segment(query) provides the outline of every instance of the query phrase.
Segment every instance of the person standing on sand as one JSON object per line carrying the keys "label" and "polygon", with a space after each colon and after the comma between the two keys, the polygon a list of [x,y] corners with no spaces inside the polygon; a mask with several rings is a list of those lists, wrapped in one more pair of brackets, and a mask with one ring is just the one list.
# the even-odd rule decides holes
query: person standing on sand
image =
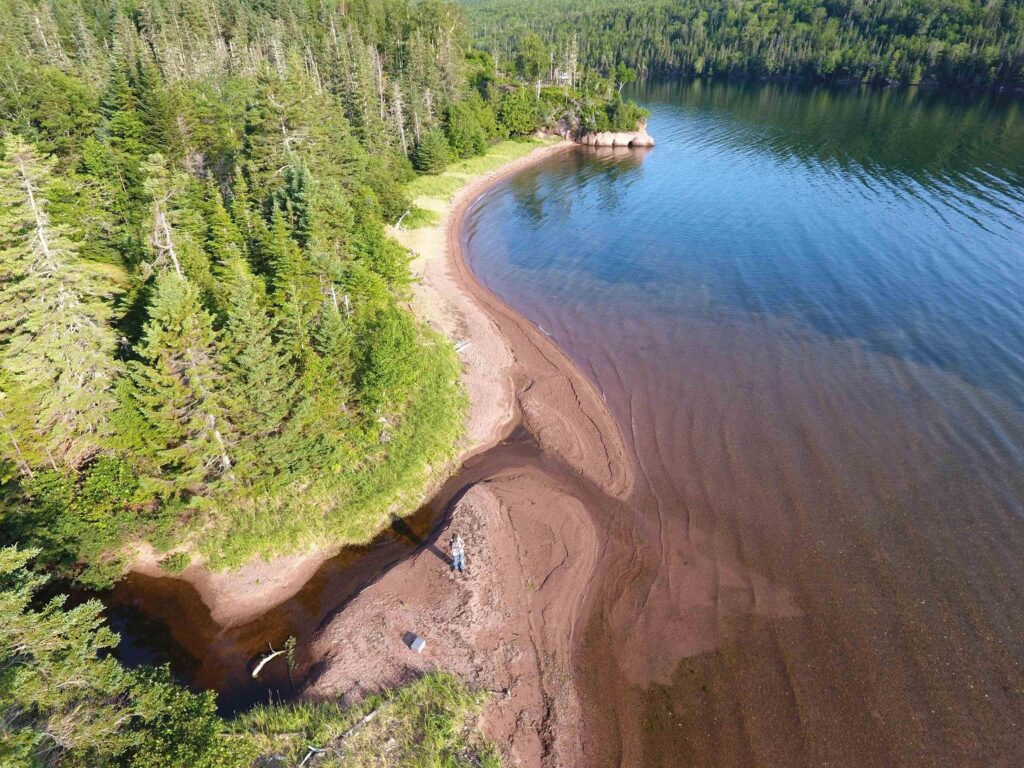
{"label": "person standing on sand", "polygon": [[461,573],[465,572],[465,546],[461,536],[457,534],[453,534],[451,538],[451,548],[452,570]]}

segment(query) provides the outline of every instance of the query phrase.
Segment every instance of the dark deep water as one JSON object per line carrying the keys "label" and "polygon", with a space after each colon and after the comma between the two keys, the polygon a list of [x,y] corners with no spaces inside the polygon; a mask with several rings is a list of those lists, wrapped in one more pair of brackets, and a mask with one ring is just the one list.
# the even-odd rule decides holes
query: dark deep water
{"label": "dark deep water", "polygon": [[641,86],[632,95],[650,108],[654,151],[573,150],[508,179],[481,198],[465,227],[470,263],[481,281],[547,332],[595,380],[615,413],[638,470],[633,519],[604,520],[618,546],[609,548],[607,574],[591,593],[593,618],[577,663],[587,681],[588,741],[597,764],[692,766],[1012,766],[1024,764],[1024,114],[1020,100],[945,96],[918,90],[832,90],[773,85],[687,83]]}

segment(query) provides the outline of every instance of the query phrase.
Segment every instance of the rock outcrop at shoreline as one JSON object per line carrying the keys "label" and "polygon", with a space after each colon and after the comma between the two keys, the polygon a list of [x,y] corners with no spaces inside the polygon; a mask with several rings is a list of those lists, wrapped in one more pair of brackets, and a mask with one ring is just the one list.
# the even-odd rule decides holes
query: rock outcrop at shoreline
{"label": "rock outcrop at shoreline", "polygon": [[612,131],[588,133],[581,136],[577,139],[577,143],[587,146],[602,147],[623,147],[642,148],[655,146],[655,141],[646,131],[646,122],[641,122],[636,131],[616,132]]}

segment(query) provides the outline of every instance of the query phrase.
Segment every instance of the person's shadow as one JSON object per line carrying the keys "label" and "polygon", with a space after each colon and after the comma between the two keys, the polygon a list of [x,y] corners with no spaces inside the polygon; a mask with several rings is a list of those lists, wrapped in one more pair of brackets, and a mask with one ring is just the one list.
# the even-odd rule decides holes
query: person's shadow
{"label": "person's shadow", "polygon": [[444,563],[451,565],[451,558],[444,553],[436,546],[434,542],[423,538],[417,535],[403,519],[392,513],[392,530],[398,535],[408,540],[416,547],[424,547]]}

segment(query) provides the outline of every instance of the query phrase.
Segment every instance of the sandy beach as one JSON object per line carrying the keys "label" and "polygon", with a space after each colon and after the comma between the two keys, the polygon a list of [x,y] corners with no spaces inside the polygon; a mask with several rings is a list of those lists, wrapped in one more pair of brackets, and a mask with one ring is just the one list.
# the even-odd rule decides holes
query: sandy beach
{"label": "sandy beach", "polygon": [[[429,668],[451,669],[469,684],[495,692],[480,726],[513,764],[527,766],[580,765],[583,753],[580,703],[572,666],[588,588],[605,542],[589,511],[595,499],[622,500],[629,495],[633,479],[629,459],[614,421],[594,387],[548,338],[478,283],[467,265],[461,241],[462,223],[475,201],[498,181],[573,145],[567,142],[542,148],[468,184],[442,209],[440,226],[392,233],[417,255],[412,266],[419,279],[413,306],[417,313],[461,346],[465,384],[471,400],[466,457],[493,452],[497,462],[484,478],[461,489],[441,528],[411,557],[398,564],[322,625],[310,653],[316,662],[306,694],[356,700],[370,692],[394,686]],[[465,577],[452,576],[446,559],[450,533],[459,532],[467,542],[470,569]],[[410,631],[428,640],[423,654],[415,654],[406,646]]]}

